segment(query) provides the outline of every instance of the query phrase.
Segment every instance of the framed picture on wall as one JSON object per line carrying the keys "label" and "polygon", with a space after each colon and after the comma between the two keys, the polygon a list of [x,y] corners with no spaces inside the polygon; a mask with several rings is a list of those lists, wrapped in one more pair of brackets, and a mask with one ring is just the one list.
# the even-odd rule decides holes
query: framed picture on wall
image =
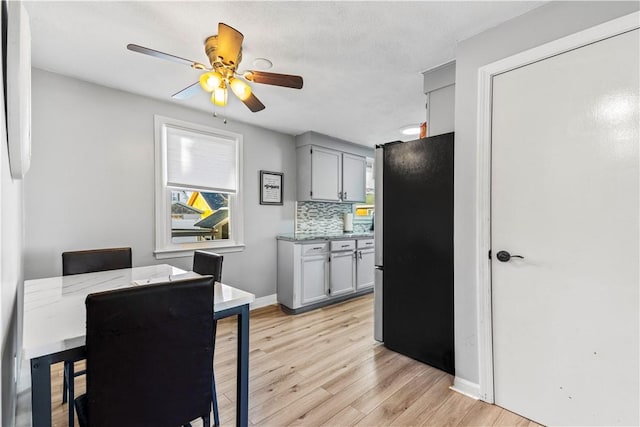
{"label": "framed picture on wall", "polygon": [[260,204],[265,205],[283,205],[283,173],[264,171],[260,171]]}

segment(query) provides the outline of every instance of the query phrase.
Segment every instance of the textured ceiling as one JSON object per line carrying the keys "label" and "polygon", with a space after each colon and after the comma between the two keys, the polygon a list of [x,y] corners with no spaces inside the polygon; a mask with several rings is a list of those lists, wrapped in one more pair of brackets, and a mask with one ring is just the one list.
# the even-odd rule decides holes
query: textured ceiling
{"label": "textured ceiling", "polygon": [[228,106],[216,112],[228,118],[295,135],[311,130],[364,145],[371,145],[404,138],[398,130],[405,125],[422,122],[425,118],[422,71],[454,59],[457,42],[539,6],[541,2],[268,2],[166,2],[162,1],[118,2],[25,2],[31,20],[33,66],[80,79],[210,112],[215,111],[204,92],[184,101],[171,100],[170,95],[198,80],[199,73],[189,67],[128,51],[125,45],[133,43],[208,64],[203,45],[205,38],[216,33],[218,22],[224,22],[244,33],[242,69],[251,69],[255,58],[267,58],[273,62],[272,72],[298,74],[304,76],[304,89],[296,90],[251,83],[254,93],[268,108],[253,114],[239,101],[230,95]]}

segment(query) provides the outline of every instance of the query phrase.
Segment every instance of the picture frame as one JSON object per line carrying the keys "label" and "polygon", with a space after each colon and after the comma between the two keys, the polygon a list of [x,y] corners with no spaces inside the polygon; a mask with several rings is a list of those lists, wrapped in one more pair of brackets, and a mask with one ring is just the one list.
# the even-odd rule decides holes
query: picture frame
{"label": "picture frame", "polygon": [[260,170],[260,205],[283,205],[283,173]]}

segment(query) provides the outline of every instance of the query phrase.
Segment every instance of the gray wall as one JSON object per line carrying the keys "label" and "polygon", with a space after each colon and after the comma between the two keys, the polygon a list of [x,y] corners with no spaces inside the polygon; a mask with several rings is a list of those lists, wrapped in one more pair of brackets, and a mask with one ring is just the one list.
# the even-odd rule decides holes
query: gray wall
{"label": "gray wall", "polygon": [[454,221],[455,307],[455,326],[456,376],[474,383],[478,383],[477,311],[476,244],[475,210],[476,196],[476,129],[478,69],[487,64],[638,10],[638,2],[552,2],[458,44],[456,56],[455,122],[456,139]]}
{"label": "gray wall", "polygon": [[[134,266],[158,263],[168,263],[184,269],[191,269],[192,257],[156,260],[153,254],[154,242],[154,114],[162,115],[240,133],[244,141],[243,183],[245,251],[225,254],[223,280],[260,297],[276,293],[276,234],[293,231],[296,166],[294,137],[250,125],[231,121],[225,125],[210,114],[185,108],[176,104],[139,96],[40,70],[33,69],[33,146],[32,168],[25,182],[25,277],[29,279],[61,274],[61,252],[71,250],[117,246],[132,246]],[[284,172],[284,206],[259,205],[259,170]]]}
{"label": "gray wall", "polygon": [[[2,334],[1,339],[1,386],[0,393],[1,399],[0,418],[2,426],[13,426],[16,396],[14,359],[20,346],[19,331],[21,330],[17,307],[21,306],[21,285],[23,278],[23,258],[22,254],[23,236],[23,186],[21,180],[13,180],[10,174],[4,109],[0,114],[0,322]],[[4,105],[4,93],[0,89],[0,105]],[[9,63],[8,68],[17,65]],[[2,70],[0,70],[0,80],[2,76]]]}

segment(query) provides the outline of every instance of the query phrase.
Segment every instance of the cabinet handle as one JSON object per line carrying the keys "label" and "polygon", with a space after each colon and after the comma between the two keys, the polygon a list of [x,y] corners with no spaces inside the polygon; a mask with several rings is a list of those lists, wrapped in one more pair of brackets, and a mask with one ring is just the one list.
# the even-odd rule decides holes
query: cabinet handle
{"label": "cabinet handle", "polygon": [[314,247],[311,249],[316,250],[320,250],[323,248],[321,247]]}
{"label": "cabinet handle", "polygon": [[351,245],[346,244],[348,245],[341,245],[342,248],[347,248]]}
{"label": "cabinet handle", "polygon": [[362,261],[362,251],[359,251],[359,257]]}
{"label": "cabinet handle", "polygon": [[347,198],[347,193],[345,190],[344,195],[344,200],[347,200],[348,196]]}

